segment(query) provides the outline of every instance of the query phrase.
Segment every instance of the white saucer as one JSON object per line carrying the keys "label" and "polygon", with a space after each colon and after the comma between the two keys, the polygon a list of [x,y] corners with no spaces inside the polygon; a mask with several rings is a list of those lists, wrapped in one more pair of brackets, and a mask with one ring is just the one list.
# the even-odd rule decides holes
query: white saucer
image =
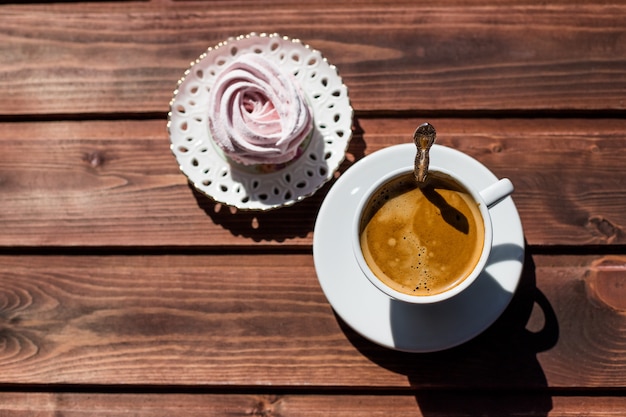
{"label": "white saucer", "polygon": [[[368,156],[357,162],[340,177],[330,190],[321,207],[315,224],[313,250],[315,266],[322,289],[335,312],[355,331],[370,341],[392,349],[411,352],[427,352],[443,350],[459,345],[475,337],[491,325],[507,307],[520,281],[524,258],[524,238],[520,217],[510,196],[491,209],[493,228],[493,248],[485,270],[465,292],[442,303],[431,305],[412,305],[390,299],[370,283],[362,273],[352,253],[351,228],[358,201],[369,186],[383,174],[403,166],[414,166],[415,144],[409,143],[383,149]],[[434,145],[430,152],[431,163],[459,173],[480,190],[497,181],[497,177],[482,164],[469,156],[450,148]]]}
{"label": "white saucer", "polygon": [[[353,112],[350,102],[347,89],[337,71],[318,51],[296,40],[274,34],[251,34],[229,39],[209,49],[195,61],[180,80],[171,100],[167,127],[171,143],[170,148],[179,164],[180,169],[198,191],[218,202],[244,210],[268,210],[291,205],[312,195],[334,176],[335,172],[343,161],[352,133]],[[249,53],[257,54],[273,62],[287,73],[292,74],[301,88],[312,109],[314,124],[310,139],[302,146],[300,157],[288,163],[279,165],[245,166],[229,162],[213,143],[208,127],[208,101],[209,91],[218,76],[229,63],[241,55]]]}

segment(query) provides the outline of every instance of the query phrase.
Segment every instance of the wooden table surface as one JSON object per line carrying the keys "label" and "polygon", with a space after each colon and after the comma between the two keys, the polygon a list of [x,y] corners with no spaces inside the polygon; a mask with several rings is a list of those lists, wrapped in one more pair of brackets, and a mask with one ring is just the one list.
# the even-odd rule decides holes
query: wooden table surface
{"label": "wooden table surface", "polygon": [[[250,1],[3,2],[0,6],[0,398],[0,416],[625,416],[626,410],[626,3],[618,0],[461,0],[376,2],[372,0]],[[335,315],[318,284],[312,252],[314,222],[332,181],[304,202],[268,213],[238,212],[201,196],[187,182],[170,151],[166,125],[171,95],[185,69],[207,48],[227,38],[252,32],[275,33],[303,40],[336,65],[347,86],[355,113],[352,142],[338,174],[376,150],[409,141],[416,125],[428,120],[438,129],[438,143],[464,151],[516,185],[514,200],[523,224],[527,253],[520,285],[509,307],[488,330],[461,346],[435,353],[399,353],[366,341]]]}

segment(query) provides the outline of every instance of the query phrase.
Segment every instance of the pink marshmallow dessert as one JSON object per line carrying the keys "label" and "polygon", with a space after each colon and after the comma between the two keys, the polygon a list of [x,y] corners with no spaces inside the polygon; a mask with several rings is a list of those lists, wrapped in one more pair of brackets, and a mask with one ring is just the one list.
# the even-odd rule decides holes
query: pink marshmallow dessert
{"label": "pink marshmallow dessert", "polygon": [[334,177],[345,157],[352,134],[353,113],[347,88],[335,67],[318,51],[298,40],[275,34],[250,34],[229,38],[206,50],[187,68],[173,93],[167,124],[171,150],[181,170],[196,190],[217,202],[242,210],[270,210],[295,204],[312,195]]}
{"label": "pink marshmallow dessert", "polygon": [[282,71],[277,65],[257,54],[249,53],[240,56],[223,69],[209,92],[209,112],[208,117],[209,131],[214,141],[226,156],[235,162],[245,165],[270,164],[284,164],[299,156],[300,148],[310,134],[312,127],[312,112],[298,84],[293,76]]}

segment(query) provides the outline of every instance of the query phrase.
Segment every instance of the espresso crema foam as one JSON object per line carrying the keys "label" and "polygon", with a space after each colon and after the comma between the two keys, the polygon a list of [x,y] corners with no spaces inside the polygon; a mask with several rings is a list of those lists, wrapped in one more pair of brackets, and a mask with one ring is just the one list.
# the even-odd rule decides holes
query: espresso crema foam
{"label": "espresso crema foam", "polygon": [[418,188],[411,173],[397,179],[378,190],[367,205],[361,220],[361,248],[367,264],[377,277],[388,286],[402,293],[419,296],[438,294],[456,286],[472,272],[482,253],[484,238],[484,227],[479,208],[471,196],[461,186],[449,179],[430,175],[430,180],[426,186]]}

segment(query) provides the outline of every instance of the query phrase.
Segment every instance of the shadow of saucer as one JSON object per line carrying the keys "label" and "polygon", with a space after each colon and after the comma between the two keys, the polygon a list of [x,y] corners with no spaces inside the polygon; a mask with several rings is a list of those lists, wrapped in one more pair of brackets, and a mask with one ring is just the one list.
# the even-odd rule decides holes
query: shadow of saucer
{"label": "shadow of saucer", "polygon": [[[463,344],[446,350],[428,353],[407,353],[383,348],[361,337],[339,318],[340,325],[351,342],[362,354],[378,365],[398,374],[406,375],[423,416],[462,415],[499,416],[522,415],[547,416],[552,407],[552,398],[547,389],[547,381],[537,357],[538,353],[554,346],[559,338],[558,320],[547,299],[536,287],[535,266],[531,255],[526,251],[523,271],[519,286],[504,313],[487,329],[479,335]],[[538,307],[544,315],[544,326],[540,331],[530,332],[526,327],[534,307]],[[497,291],[496,284],[486,281],[482,289],[490,292]],[[401,307],[395,307],[394,315],[402,314]],[[518,393],[529,394],[531,400]]]}

